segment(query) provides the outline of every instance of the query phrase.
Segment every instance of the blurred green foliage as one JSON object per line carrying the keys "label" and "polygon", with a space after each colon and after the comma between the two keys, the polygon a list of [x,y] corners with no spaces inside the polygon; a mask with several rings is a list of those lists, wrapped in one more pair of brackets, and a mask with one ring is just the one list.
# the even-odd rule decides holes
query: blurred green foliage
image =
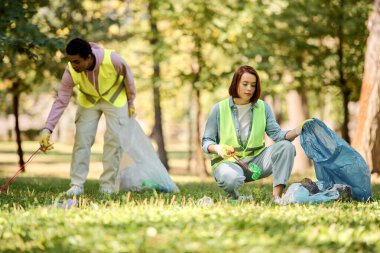
{"label": "blurred green foliage", "polygon": [[[227,95],[227,89],[231,75],[237,66],[247,64],[257,67],[263,83],[263,94],[277,97],[283,101],[288,90],[296,89],[302,95],[311,115],[323,110],[325,97],[330,94],[336,107],[334,116],[338,124],[346,123],[344,117],[348,101],[357,101],[359,97],[364,62],[365,44],[368,33],[366,25],[372,2],[365,0],[308,1],[304,0],[291,1],[279,0],[270,1],[260,0],[158,1],[153,15],[157,23],[158,41],[153,48],[148,44],[154,32],[149,24],[148,5],[142,1],[103,1],[99,0],[41,1],[24,0],[20,1],[1,0],[0,35],[0,97],[2,112],[6,111],[5,98],[7,92],[28,92],[34,95],[51,90],[61,77],[65,64],[64,45],[70,38],[81,36],[90,41],[94,41],[120,52],[131,66],[137,81],[139,91],[149,100],[149,94],[143,92],[151,89],[153,74],[153,50],[158,58],[162,75],[154,84],[160,86],[164,115],[173,120],[185,116],[193,105],[185,99],[193,89],[201,91],[201,106],[206,108]],[[151,120],[153,110],[145,103],[144,115]],[[15,89],[14,83],[20,84]]]}

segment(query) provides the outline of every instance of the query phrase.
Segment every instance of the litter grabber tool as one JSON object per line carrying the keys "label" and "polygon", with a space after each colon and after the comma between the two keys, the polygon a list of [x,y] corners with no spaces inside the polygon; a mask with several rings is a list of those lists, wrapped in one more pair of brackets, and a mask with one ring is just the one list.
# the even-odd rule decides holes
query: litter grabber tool
{"label": "litter grabber tool", "polygon": [[43,147],[39,147],[30,157],[19,169],[0,189],[0,195],[1,193],[1,192],[7,190],[7,189],[9,185],[19,174],[19,173],[23,171],[27,164],[29,164],[37,154],[40,150],[44,152],[45,152],[45,148]]}
{"label": "litter grabber tool", "polygon": [[257,164],[251,163],[248,165],[241,161],[237,156],[235,152],[234,152],[229,155],[232,157],[236,160],[236,162],[240,164],[243,168],[252,173],[251,179],[254,180],[254,181],[260,178],[261,173],[261,169],[256,165]]}

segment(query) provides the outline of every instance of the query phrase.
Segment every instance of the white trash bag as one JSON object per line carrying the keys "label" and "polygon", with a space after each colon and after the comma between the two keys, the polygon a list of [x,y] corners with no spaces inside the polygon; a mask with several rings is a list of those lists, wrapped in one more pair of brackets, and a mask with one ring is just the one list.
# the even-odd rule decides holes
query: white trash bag
{"label": "white trash bag", "polygon": [[133,118],[129,118],[127,125],[122,129],[121,138],[122,142],[121,144],[122,150],[119,171],[116,181],[116,191],[141,191],[149,189],[153,190],[154,189],[159,192],[178,192],[179,190],[168,174],[167,170],[161,162],[149,139],[145,134],[138,122]]}

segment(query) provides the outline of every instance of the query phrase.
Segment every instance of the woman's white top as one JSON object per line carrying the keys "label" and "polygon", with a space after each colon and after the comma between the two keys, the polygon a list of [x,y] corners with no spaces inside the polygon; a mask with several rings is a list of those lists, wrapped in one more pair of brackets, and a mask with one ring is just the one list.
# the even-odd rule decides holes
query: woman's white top
{"label": "woman's white top", "polygon": [[240,133],[241,140],[242,142],[244,146],[246,142],[248,137],[250,124],[251,110],[251,103],[249,103],[245,105],[234,105],[237,107],[238,111],[238,118]]}

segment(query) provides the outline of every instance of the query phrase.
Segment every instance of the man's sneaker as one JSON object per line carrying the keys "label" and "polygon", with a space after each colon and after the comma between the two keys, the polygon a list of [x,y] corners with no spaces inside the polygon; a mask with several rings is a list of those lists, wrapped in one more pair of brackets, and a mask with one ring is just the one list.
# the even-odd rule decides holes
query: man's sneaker
{"label": "man's sneaker", "polygon": [[77,185],[72,185],[71,188],[65,193],[69,196],[74,196],[83,194],[83,191],[84,193],[83,187],[81,187]]}
{"label": "man's sneaker", "polygon": [[101,187],[99,191],[101,192],[99,193],[106,194],[111,194],[115,193],[115,192],[114,188],[108,187]]}

